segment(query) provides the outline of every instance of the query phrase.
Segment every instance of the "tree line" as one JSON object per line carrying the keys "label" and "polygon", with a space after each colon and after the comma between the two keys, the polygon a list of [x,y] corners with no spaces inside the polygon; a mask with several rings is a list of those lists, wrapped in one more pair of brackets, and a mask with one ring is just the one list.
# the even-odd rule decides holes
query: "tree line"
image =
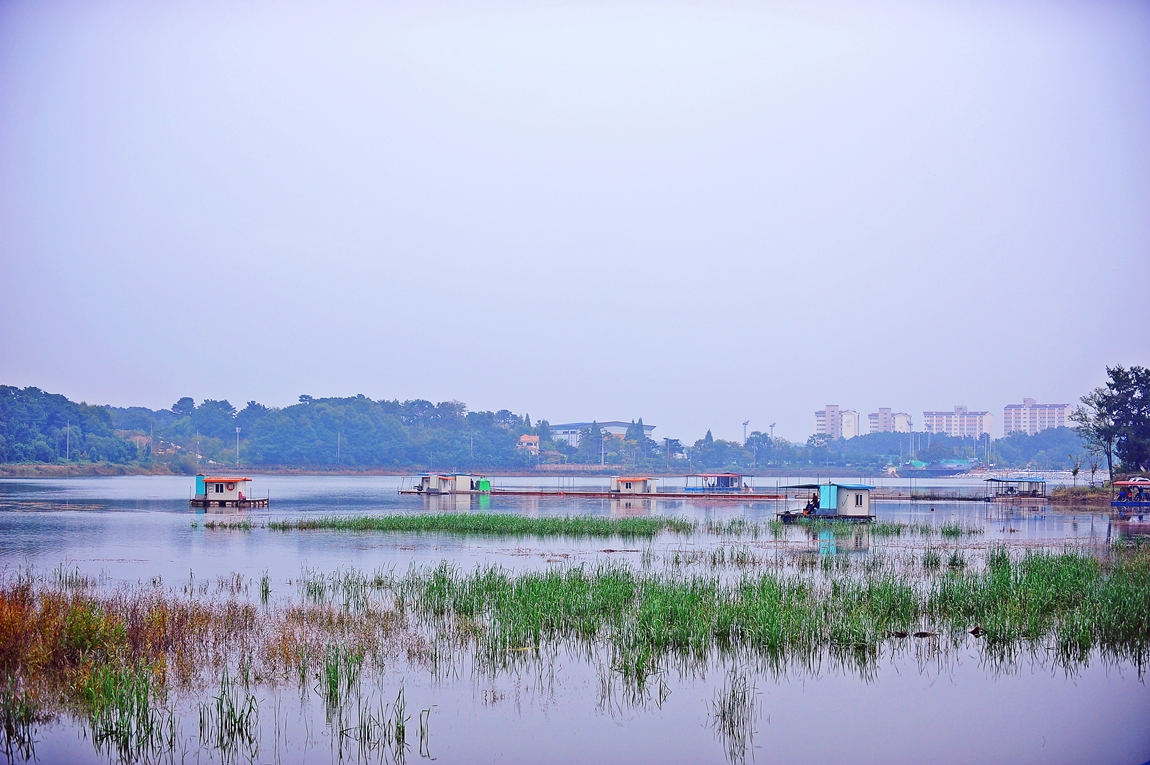
{"label": "tree line", "polygon": [[[642,418],[635,419],[621,439],[594,423],[581,433],[577,446],[552,435],[549,422],[506,411],[469,411],[462,402],[374,400],[365,396],[320,398],[304,395],[291,407],[268,407],[251,400],[239,409],[226,400],[181,398],[168,409],[88,405],[34,388],[0,387],[0,463],[110,462],[119,464],[162,465],[183,473],[236,464],[237,435],[241,466],[368,469],[529,469],[541,463],[604,465],[654,472],[685,472],[705,470],[759,471],[840,468],[874,474],[890,467],[967,467],[982,464],[1013,468],[1076,469],[1096,459],[1110,469],[1143,470],[1150,464],[1150,432],[1147,399],[1150,372],[1140,367],[1108,369],[1108,383],[1085,396],[1074,416],[1075,428],[1048,429],[1033,436],[1017,433],[994,441],[923,433],[875,433],[844,440],[815,436],[800,444],[754,430],[743,443],[714,438],[710,431],[692,443],[647,437]],[[523,434],[539,436],[539,453],[520,447]]]}

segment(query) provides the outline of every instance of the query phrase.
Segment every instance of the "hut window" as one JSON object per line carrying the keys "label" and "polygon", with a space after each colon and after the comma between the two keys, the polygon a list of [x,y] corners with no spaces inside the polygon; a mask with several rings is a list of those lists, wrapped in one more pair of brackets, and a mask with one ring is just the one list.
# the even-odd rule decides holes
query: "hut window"
{"label": "hut window", "polygon": [[632,488],[632,483],[630,482],[626,482],[625,484],[625,488],[630,489]]}
{"label": "hut window", "polygon": [[863,504],[863,494],[855,494],[855,506],[860,508]]}
{"label": "hut window", "polygon": [[215,492],[218,493],[224,493],[224,486],[222,483],[218,483],[216,484],[215,485]]}

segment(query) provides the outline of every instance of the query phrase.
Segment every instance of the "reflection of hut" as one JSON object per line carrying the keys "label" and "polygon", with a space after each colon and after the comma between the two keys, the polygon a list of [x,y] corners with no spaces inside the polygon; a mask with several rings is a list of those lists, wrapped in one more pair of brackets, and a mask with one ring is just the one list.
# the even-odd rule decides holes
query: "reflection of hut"
{"label": "reflection of hut", "polygon": [[1038,478],[985,478],[986,490],[985,502],[1001,502],[1017,504],[1046,504],[1046,480]]}
{"label": "reflection of hut", "polygon": [[787,486],[786,489],[803,490],[795,496],[801,501],[805,501],[805,505],[792,508],[788,507],[778,514],[785,522],[802,516],[818,518],[869,521],[874,517],[871,511],[870,497],[869,492],[875,487],[861,484],[841,484],[829,482],[824,484],[804,484]]}
{"label": "reflection of hut", "polygon": [[656,500],[652,497],[633,497],[629,495],[623,495],[619,497],[613,497],[610,501],[610,508],[611,516],[615,518],[638,517],[644,517],[652,514],[656,506]]}
{"label": "reflection of hut", "polygon": [[744,486],[742,475],[734,473],[705,473],[687,475],[684,491],[692,493],[733,493],[745,491],[749,491],[748,487]]}
{"label": "reflection of hut", "polygon": [[247,508],[254,507],[268,507],[268,497],[256,498],[251,496],[251,478],[234,476],[214,476],[196,475],[195,497],[190,501],[193,507]]}
{"label": "reflection of hut", "polygon": [[627,494],[653,494],[657,492],[656,478],[645,476],[620,476],[622,477],[611,477],[610,490],[611,493]]}

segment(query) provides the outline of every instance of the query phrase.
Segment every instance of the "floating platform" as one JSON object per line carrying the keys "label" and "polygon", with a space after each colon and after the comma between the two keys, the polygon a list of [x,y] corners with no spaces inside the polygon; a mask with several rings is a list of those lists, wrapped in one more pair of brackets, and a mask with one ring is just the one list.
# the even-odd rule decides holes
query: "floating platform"
{"label": "floating platform", "polygon": [[678,499],[740,501],[769,501],[784,500],[788,498],[784,494],[745,492],[626,492],[604,490],[552,489],[493,489],[488,491],[468,490],[444,491],[422,491],[418,489],[402,489],[398,492],[403,495],[434,496],[461,495],[511,496],[526,497],[577,497],[607,499]]}
{"label": "floating platform", "polygon": [[805,514],[801,512],[784,511],[776,514],[776,517],[785,524],[793,524],[803,520],[808,521],[816,521],[820,520],[827,521],[858,523],[863,524],[873,522],[877,517],[873,515],[849,515],[827,514]]}
{"label": "floating platform", "polygon": [[226,499],[219,500],[215,499],[202,499],[196,498],[189,500],[191,507],[198,508],[231,508],[236,509],[267,508],[269,505],[269,497],[263,497],[265,498],[235,499],[230,500]]}

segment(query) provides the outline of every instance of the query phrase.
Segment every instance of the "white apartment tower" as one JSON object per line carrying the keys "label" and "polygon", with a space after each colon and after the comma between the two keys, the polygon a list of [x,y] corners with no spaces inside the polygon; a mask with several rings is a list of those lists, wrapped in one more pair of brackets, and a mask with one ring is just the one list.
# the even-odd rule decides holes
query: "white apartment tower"
{"label": "white apartment tower", "polygon": [[861,425],[860,415],[857,411],[851,410],[845,410],[841,412],[840,420],[841,422],[841,437],[845,439],[849,439],[863,434],[860,429]]}
{"label": "white apartment tower", "polygon": [[953,412],[941,411],[924,411],[924,432],[935,433],[942,433],[950,436],[979,438],[982,434],[992,435],[993,417],[989,412],[970,412],[966,406],[956,406]]}
{"label": "white apartment tower", "polygon": [[1038,404],[1034,399],[1024,398],[1022,404],[1011,404],[1004,407],[1003,432],[1005,437],[1017,431],[1032,435],[1046,429],[1065,426],[1071,407],[1067,404]]}

